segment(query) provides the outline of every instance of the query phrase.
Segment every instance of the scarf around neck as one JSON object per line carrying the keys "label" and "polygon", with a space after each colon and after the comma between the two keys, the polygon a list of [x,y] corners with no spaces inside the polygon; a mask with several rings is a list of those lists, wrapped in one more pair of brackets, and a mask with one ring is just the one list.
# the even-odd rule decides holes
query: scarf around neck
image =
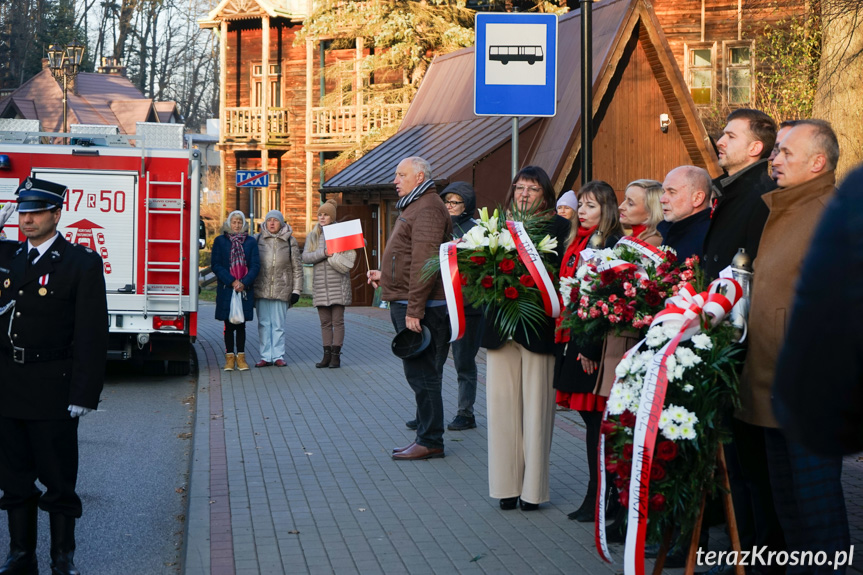
{"label": "scarf around neck", "polygon": [[639,239],[641,235],[647,228],[647,226],[643,224],[638,224],[640,225],[635,225],[631,226],[632,230],[632,237]]}
{"label": "scarf around neck", "polygon": [[233,277],[240,279],[245,276],[248,271],[243,245],[247,237],[246,233],[243,232],[235,234],[228,234],[231,244],[229,264],[229,270]]}
{"label": "scarf around neck", "polygon": [[397,202],[396,207],[402,212],[406,207],[417,199],[434,184],[433,180],[428,179],[416,187],[408,194],[400,198]]}

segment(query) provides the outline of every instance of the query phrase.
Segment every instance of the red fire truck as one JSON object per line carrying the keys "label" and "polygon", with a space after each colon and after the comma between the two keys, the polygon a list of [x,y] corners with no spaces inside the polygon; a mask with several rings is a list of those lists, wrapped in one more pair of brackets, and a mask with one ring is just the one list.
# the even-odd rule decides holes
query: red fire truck
{"label": "red fire truck", "polygon": [[[191,347],[197,333],[200,154],[199,150],[150,148],[131,137],[82,135],[67,137],[68,145],[46,143],[61,141],[56,134],[12,132],[0,132],[0,203],[15,200],[14,191],[23,179],[30,176],[63,184],[68,190],[58,230],[67,240],[87,246],[103,258],[110,326],[108,358],[139,361],[148,369],[166,368],[169,374],[182,375],[190,373]],[[17,214],[3,228],[8,238],[19,237]]]}

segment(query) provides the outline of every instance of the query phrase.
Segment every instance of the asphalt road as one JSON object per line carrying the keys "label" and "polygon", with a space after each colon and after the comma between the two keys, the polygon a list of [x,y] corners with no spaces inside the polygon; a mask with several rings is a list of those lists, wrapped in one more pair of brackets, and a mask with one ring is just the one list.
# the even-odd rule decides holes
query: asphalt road
{"label": "asphalt road", "polygon": [[[126,364],[111,363],[99,410],[84,417],[79,425],[79,445],[80,461],[78,492],[83,502],[83,516],[77,524],[75,564],[87,575],[116,575],[122,573],[149,575],[174,575],[180,572],[180,555],[185,521],[186,499],[196,376],[143,376]],[[38,555],[41,573],[50,573],[48,515],[40,511]],[[8,533],[5,513],[0,512],[0,560],[4,559],[8,550]]]}

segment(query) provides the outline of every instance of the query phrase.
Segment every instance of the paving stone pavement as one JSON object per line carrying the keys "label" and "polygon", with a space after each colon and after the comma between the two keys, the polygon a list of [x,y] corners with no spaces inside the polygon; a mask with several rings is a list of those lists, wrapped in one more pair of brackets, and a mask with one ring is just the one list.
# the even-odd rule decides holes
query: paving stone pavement
{"label": "paving stone pavement", "polygon": [[[315,369],[321,354],[319,319],[314,308],[290,309],[286,325],[286,368],[252,368],[246,372],[223,372],[222,324],[213,320],[213,304],[202,303],[197,348],[199,371],[193,458],[191,466],[184,571],[187,575],[367,574],[538,573],[597,574],[622,572],[622,546],[611,545],[617,563],[610,566],[599,559],[593,547],[593,525],[569,521],[565,515],[579,506],[588,482],[583,430],[577,412],[557,411],[551,460],[551,502],[534,512],[502,511],[488,495],[484,349],[479,353],[480,381],[475,409],[477,429],[445,433],[446,458],[427,461],[398,463],[390,458],[391,448],[410,443],[415,437],[403,424],[415,414],[414,397],[404,378],[401,363],[389,350],[393,332],[388,311],[377,308],[349,308],[346,314],[346,336],[341,369]],[[863,564],[863,463],[849,457],[844,476],[853,536]],[[455,416],[457,393],[456,375],[451,358],[445,366],[443,395],[446,421]],[[256,321],[247,323],[247,357],[251,366],[259,359]],[[713,528],[710,549],[723,549],[727,543],[719,528]]]}

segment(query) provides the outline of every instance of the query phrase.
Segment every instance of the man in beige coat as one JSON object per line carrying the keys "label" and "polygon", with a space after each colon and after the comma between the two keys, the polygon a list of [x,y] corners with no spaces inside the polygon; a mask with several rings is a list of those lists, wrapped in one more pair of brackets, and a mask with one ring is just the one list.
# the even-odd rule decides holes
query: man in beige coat
{"label": "man in beige coat", "polygon": [[[765,428],[765,443],[773,497],[789,552],[813,551],[814,555],[824,550],[832,559],[835,551],[847,551],[849,543],[848,527],[841,481],[841,458],[814,455],[788,439],[778,425],[772,412],[771,397],[777,358],[785,337],[785,330],[802,261],[824,208],[835,192],[835,167],[839,157],[839,148],[835,134],[828,123],[820,120],[802,120],[781,141],[774,165],[779,188],[762,196],[770,212],[760,240],[758,256],[754,263],[754,276],[749,324],[749,349],[740,385],[741,405],[735,416],[744,422]],[[832,566],[801,565],[788,567],[787,573],[834,573]],[[814,381],[812,393],[817,393],[818,382]]]}

